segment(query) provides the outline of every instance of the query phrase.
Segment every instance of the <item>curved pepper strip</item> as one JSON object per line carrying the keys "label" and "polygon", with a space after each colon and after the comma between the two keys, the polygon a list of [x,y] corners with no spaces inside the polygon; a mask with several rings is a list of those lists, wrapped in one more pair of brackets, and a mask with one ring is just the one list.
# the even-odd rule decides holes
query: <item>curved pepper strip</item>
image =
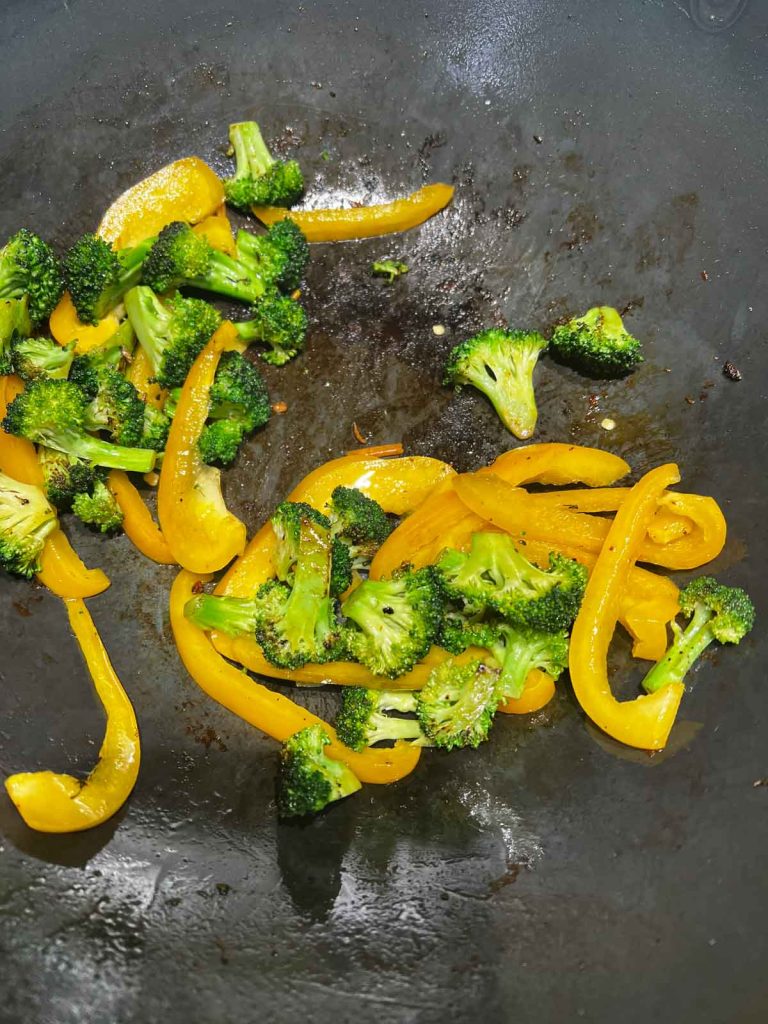
{"label": "curved pepper strip", "polygon": [[176,561],[162,533],[154,521],[140,494],[125,472],[118,470],[111,470],[107,479],[107,486],[114,496],[123,514],[123,530],[137,549],[147,557],[159,564],[176,564]]}
{"label": "curved pepper strip", "polygon": [[629,571],[636,561],[645,534],[664,489],[680,481],[676,465],[670,464],[651,470],[635,485],[617,513],[588,582],[581,608],[574,624],[570,640],[569,667],[574,692],[583,710],[594,723],[615,739],[637,748],[655,750],[665,747],[685,687],[680,683],[672,683],[651,695],[645,695],[626,702],[618,702],[611,692],[607,669],[607,655],[617,620],[620,597],[628,582]]}
{"label": "curved pepper strip", "polygon": [[513,449],[501,455],[489,466],[478,472],[490,473],[516,486],[532,483],[561,486],[576,483],[580,483],[593,487],[607,487],[630,472],[630,466],[620,457],[600,449],[560,443],[537,443]]}
{"label": "curved pepper strip", "polygon": [[60,345],[65,346],[74,340],[76,354],[84,354],[102,345],[111,338],[120,327],[120,321],[111,313],[94,325],[83,324],[79,319],[69,293],[65,292],[50,316],[49,329],[52,336]]}
{"label": "curved pepper strip", "polygon": [[[88,569],[71,546],[61,528],[57,527],[47,538],[42,551],[37,579],[57,596],[64,598],[83,598],[97,595],[109,587],[111,581],[101,569]],[[34,445],[25,439],[16,437],[0,430],[0,468],[19,482],[43,486],[43,476]],[[4,417],[7,404],[24,389],[22,382],[16,376],[0,377],[0,418]]]}
{"label": "curved pepper strip", "polygon": [[501,713],[510,714],[528,714],[539,710],[549,703],[556,691],[555,682],[549,674],[534,668],[527,676],[523,693],[519,698],[512,698],[497,708]]}
{"label": "curved pepper strip", "polygon": [[154,379],[154,371],[152,365],[143,348],[137,345],[130,365],[126,374],[127,378],[135,387],[145,402],[159,408],[164,406],[168,393]]}
{"label": "curved pepper strip", "polygon": [[234,257],[236,253],[236,244],[225,205],[222,205],[215,213],[207,217],[192,228],[193,232],[206,238],[212,247]]}
{"label": "curved pepper strip", "polygon": [[116,674],[89,613],[81,599],[65,600],[71,627],[80,647],[106,715],[106,727],[97,765],[85,781],[64,774],[42,771],[15,774],[6,779],[5,788],[27,826],[42,832],[57,833],[80,831],[95,827],[112,817],[126,801],[136,783],[140,761],[140,745],[138,727],[133,707]]}
{"label": "curved pepper strip", "polygon": [[220,471],[203,463],[198,452],[198,441],[208,416],[210,391],[221,355],[238,341],[233,324],[225,322],[216,332],[195,361],[184,384],[169,434],[159,482],[158,499],[158,515],[161,529],[175,561],[194,572],[212,572],[222,568],[243,551],[246,543],[246,529],[243,523],[226,508],[220,488]]}
{"label": "curved pepper strip", "polygon": [[406,230],[420,225],[447,206],[454,194],[454,188],[446,184],[431,184],[423,187],[405,198],[382,204],[345,209],[288,210],[277,207],[253,207],[252,211],[257,218],[268,227],[283,219],[290,219],[296,223],[310,242],[329,242],[377,236]]}
{"label": "curved pepper strip", "polygon": [[210,578],[181,570],[172,586],[170,601],[170,618],[176,644],[185,667],[195,681],[210,697],[241,718],[281,742],[305,726],[321,724],[332,741],[324,750],[330,756],[344,762],[363,783],[388,783],[397,781],[412,772],[419,760],[420,748],[403,744],[388,749],[370,748],[360,753],[353,752],[339,741],[330,725],[284,696],[274,692],[253,680],[219,655],[206,634],[191,623],[184,615],[184,608],[198,584]]}

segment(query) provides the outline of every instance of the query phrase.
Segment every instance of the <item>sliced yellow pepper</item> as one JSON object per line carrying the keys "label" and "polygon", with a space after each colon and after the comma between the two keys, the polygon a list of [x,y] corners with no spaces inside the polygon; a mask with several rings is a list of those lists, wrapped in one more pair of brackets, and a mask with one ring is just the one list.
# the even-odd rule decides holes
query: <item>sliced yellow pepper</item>
{"label": "sliced yellow pepper", "polygon": [[537,443],[513,449],[501,455],[488,467],[478,472],[490,473],[516,486],[533,483],[562,486],[575,483],[582,483],[592,487],[607,487],[630,472],[630,466],[620,457],[600,449],[559,443]]}
{"label": "sliced yellow pepper", "polygon": [[147,557],[160,564],[176,564],[176,561],[162,533],[154,521],[140,494],[125,472],[118,470],[111,470],[107,480],[108,487],[116,499],[123,514],[123,528],[127,536],[138,550]]}
{"label": "sliced yellow pepper", "polygon": [[158,515],[161,529],[175,561],[194,572],[211,572],[221,569],[244,550],[246,541],[245,525],[226,508],[221,492],[220,471],[203,463],[198,452],[198,441],[208,416],[210,391],[221,354],[236,345],[238,336],[232,324],[225,320],[195,361],[183,386],[168,438],[158,489]]}
{"label": "sliced yellow pepper", "polygon": [[80,831],[97,826],[113,816],[126,801],[136,783],[140,761],[140,746],[138,728],[132,705],[117,676],[89,613],[81,600],[65,600],[71,627],[79,644],[106,715],[106,727],[97,765],[85,781],[64,774],[42,771],[15,774],[6,779],[5,788],[27,826],[42,832],[57,833]]}
{"label": "sliced yellow pepper", "polygon": [[94,325],[83,324],[79,319],[69,293],[66,291],[50,316],[49,327],[52,336],[62,347],[75,340],[75,353],[83,354],[101,346],[113,336],[120,326],[119,320],[111,313]]}
{"label": "sliced yellow pepper", "polygon": [[108,209],[99,225],[98,234],[118,249],[131,247],[157,234],[162,228],[175,221],[197,224],[215,213],[224,202],[224,190],[220,179],[210,167],[197,157],[187,157],[168,164],[122,193]]}
{"label": "sliced yellow pepper", "polygon": [[556,691],[555,682],[549,674],[537,669],[533,669],[526,678],[524,691],[519,698],[511,698],[499,707],[499,711],[506,714],[528,714],[540,710],[553,698]]}
{"label": "sliced yellow pepper", "polygon": [[151,363],[143,348],[137,345],[126,375],[128,379],[134,386],[145,402],[158,408],[162,408],[167,398],[168,392],[162,388],[154,379],[154,371]]}
{"label": "sliced yellow pepper", "polygon": [[612,737],[631,746],[651,750],[664,748],[685,688],[681,683],[673,683],[650,695],[641,696],[631,701],[620,702],[612,695],[607,670],[607,654],[617,620],[621,596],[628,583],[629,571],[636,561],[649,525],[663,491],[680,480],[677,466],[669,464],[650,471],[633,488],[617,512],[589,579],[581,608],[574,624],[570,641],[569,668],[574,691],[582,708],[591,720]]}
{"label": "sliced yellow pepper", "polygon": [[206,238],[212,247],[234,257],[236,253],[235,240],[225,205],[221,205],[216,212],[193,227],[193,232]]}
{"label": "sliced yellow pepper", "polygon": [[197,586],[210,578],[181,570],[172,586],[170,602],[171,625],[178,650],[188,672],[204,692],[233,713],[277,740],[282,742],[299,730],[310,725],[322,725],[332,742],[324,749],[329,756],[344,762],[363,783],[393,783],[412,772],[419,760],[420,749],[404,743],[388,749],[369,748],[361,753],[353,752],[339,741],[330,725],[286,697],[272,691],[248,677],[246,673],[234,667],[218,654],[207,635],[191,623],[184,615],[184,608]]}
{"label": "sliced yellow pepper", "polygon": [[283,219],[290,219],[296,223],[310,242],[328,242],[376,236],[407,230],[423,223],[448,205],[454,195],[454,188],[446,184],[431,184],[423,187],[405,198],[382,204],[344,209],[290,210],[277,207],[253,207],[253,214],[266,225],[270,226]]}

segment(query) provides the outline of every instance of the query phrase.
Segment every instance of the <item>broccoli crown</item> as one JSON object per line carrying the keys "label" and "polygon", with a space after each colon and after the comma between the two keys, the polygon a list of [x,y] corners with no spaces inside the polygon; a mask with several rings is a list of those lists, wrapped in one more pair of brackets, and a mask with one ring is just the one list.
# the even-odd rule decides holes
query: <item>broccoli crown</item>
{"label": "broccoli crown", "polygon": [[299,816],[320,812],[330,803],[347,796],[361,788],[360,781],[346,765],[327,756],[323,749],[331,740],[321,725],[313,725],[305,728],[294,734],[282,746],[277,802],[280,815],[284,817]]}
{"label": "broccoli crown", "polygon": [[[99,368],[98,364],[93,370],[94,377],[97,382],[97,390],[86,411],[86,429],[94,431],[104,431],[118,444],[130,447],[140,447],[143,438],[145,405],[141,399],[134,385],[117,371],[105,368]],[[89,379],[90,371],[84,368],[83,375],[85,379]],[[83,356],[77,360],[88,360],[89,356]]]}
{"label": "broccoli crown", "polygon": [[6,299],[0,300],[0,374],[5,375],[14,372],[13,359],[14,342],[28,337],[31,332],[32,327],[28,311],[28,299],[26,295],[20,299]]}
{"label": "broccoli crown", "polygon": [[141,280],[142,266],[152,244],[151,238],[134,247],[115,251],[108,242],[94,234],[86,234],[76,241],[63,260],[64,278],[79,318],[82,323],[95,324],[119,304],[127,291]]}
{"label": "broccoli crown", "polygon": [[299,285],[304,275],[310,256],[309,245],[305,235],[294,221],[286,218],[271,226],[266,233],[257,235],[243,229],[237,232],[236,247],[239,254],[253,261],[265,283],[287,292],[295,290]]}
{"label": "broccoli crown", "polygon": [[213,306],[201,299],[176,296],[162,300],[149,287],[139,286],[130,290],[125,297],[126,311],[140,343],[152,366],[155,377],[161,386],[169,389],[182,386],[194,361],[221,323],[221,316]]}
{"label": "broccoli crown", "polygon": [[387,283],[392,284],[397,278],[409,272],[409,266],[403,262],[387,258],[380,261],[373,261],[371,269],[371,273],[376,276],[383,276],[388,278]]}
{"label": "broccoli crown", "polygon": [[555,552],[551,553],[547,571],[532,564],[520,554],[511,538],[502,533],[477,533],[472,536],[471,550],[465,554],[449,548],[442,553],[438,565],[447,593],[452,599],[463,602],[473,610],[491,609],[514,624],[554,632],[568,628],[578,612],[586,585],[587,573],[584,566]]}
{"label": "broccoli crown", "polygon": [[599,378],[617,378],[627,374],[643,361],[640,342],[627,332],[618,311],[610,307],[594,307],[585,314],[555,328],[551,341],[552,352],[558,359],[591,376]]}
{"label": "broccoli crown", "polygon": [[393,530],[393,525],[379,504],[361,491],[354,488],[339,486],[331,493],[330,516],[332,532],[348,545],[354,568],[360,569],[368,566],[376,552]]}
{"label": "broccoli crown", "polygon": [[0,472],[0,563],[9,572],[28,578],[40,569],[40,557],[46,538],[57,526],[56,512],[49,503],[41,489],[33,485],[23,484]]}
{"label": "broccoli crown", "polygon": [[266,385],[258,369],[237,351],[224,352],[221,357],[210,392],[210,401],[209,418],[216,420],[225,419],[237,421],[247,433],[252,431],[268,422],[271,414],[271,409]]}
{"label": "broccoli crown", "polygon": [[305,310],[299,302],[270,289],[264,296],[251,310],[252,319],[234,324],[241,339],[249,344],[256,341],[269,346],[268,351],[261,353],[261,358],[270,365],[280,366],[284,365],[304,350],[306,340],[307,320]]}
{"label": "broccoli crown", "polygon": [[433,670],[417,698],[417,715],[422,729],[434,746],[448,750],[459,747],[476,747],[487,738],[499,703],[499,674],[477,659],[460,665],[449,658]]}
{"label": "broccoli crown", "polygon": [[103,533],[114,531],[120,528],[123,522],[123,513],[115,497],[102,480],[97,480],[90,494],[86,492],[75,494],[72,503],[72,511],[81,521]]}
{"label": "broccoli crown", "polygon": [[102,386],[102,374],[121,370],[125,351],[120,343],[113,343],[111,339],[105,345],[90,350],[85,354],[76,356],[72,361],[68,377],[70,381],[78,385],[90,400],[96,398]]}
{"label": "broccoli crown", "polygon": [[30,383],[8,406],[2,426],[7,432],[100,466],[144,473],[153,469],[156,455],[153,451],[116,445],[92,436],[87,431],[89,409],[87,396],[79,386],[68,380],[47,380],[40,378]]}
{"label": "broccoli crown", "polygon": [[204,427],[198,440],[198,451],[203,462],[210,465],[230,466],[237,456],[241,444],[245,436],[245,431],[242,425],[235,420],[225,419],[209,423]]}
{"label": "broccoli crown", "polygon": [[346,599],[341,610],[359,628],[348,632],[347,645],[351,654],[374,673],[395,678],[407,672],[426,654],[437,635],[442,615],[443,601],[439,578],[431,566],[414,571],[407,570],[388,580],[364,580]]}
{"label": "broccoli crown", "polygon": [[162,410],[145,402],[143,413],[143,423],[140,447],[160,452],[164,451],[166,446],[171,423],[171,418]]}
{"label": "broccoli crown", "polygon": [[389,716],[386,711],[415,712],[417,704],[415,695],[407,691],[368,690],[362,687],[343,687],[341,706],[334,725],[339,738],[345,745],[358,752],[378,742],[404,740],[424,745],[426,739],[417,719]]}
{"label": "broccoli crown", "polygon": [[651,694],[672,682],[682,682],[689,670],[711,643],[716,640],[721,643],[738,644],[754,626],[755,611],[751,600],[744,590],[721,584],[712,577],[701,577],[692,581],[681,591],[679,600],[682,613],[690,618],[684,631],[673,621],[673,642],[662,659],[649,672],[641,684]]}
{"label": "broccoli crown", "polygon": [[535,668],[546,672],[555,679],[568,667],[568,635],[566,631],[554,632],[515,627],[505,623],[499,623],[493,628],[489,643],[481,645],[487,647],[500,667],[499,692],[503,700],[516,699],[522,696],[528,674]]}
{"label": "broccoli crown", "polygon": [[71,508],[75,495],[82,493],[90,493],[97,478],[91,463],[39,445],[37,452],[38,458],[43,473],[44,489],[49,500],[59,511],[66,511]]}
{"label": "broccoli crown", "polygon": [[190,599],[185,606],[184,615],[202,630],[215,630],[231,636],[239,636],[245,634],[255,634],[261,611],[261,603],[258,598],[251,599],[201,594]]}
{"label": "broccoli crown", "polygon": [[442,619],[438,636],[436,641],[438,645],[453,654],[459,654],[471,646],[489,649],[498,641],[498,632],[496,623],[485,620],[481,614],[469,615],[464,611],[449,607]]}
{"label": "broccoli crown", "polygon": [[302,523],[306,521],[314,523],[326,530],[330,530],[330,519],[305,502],[284,501],[277,507],[270,520],[277,540],[274,559],[277,576],[282,581],[290,580],[298,556]]}
{"label": "broccoli crown", "polygon": [[470,383],[488,397],[506,428],[520,439],[528,439],[533,433],[538,418],[533,385],[533,373],[540,355],[547,347],[547,341],[535,331],[507,331],[492,329],[482,332],[456,346],[449,355],[445,370],[444,382],[457,388]]}
{"label": "broccoli crown", "polygon": [[49,338],[25,338],[18,341],[13,345],[12,360],[14,370],[23,380],[28,381],[41,377],[52,379],[63,379],[68,376],[74,357],[75,341],[63,346]]}
{"label": "broccoli crown", "polygon": [[230,125],[229,136],[236,160],[236,170],[234,176],[224,181],[225,194],[228,202],[239,210],[246,211],[253,205],[292,206],[304,192],[304,179],[298,163],[294,160],[278,161],[273,158],[266,146],[257,122],[242,122]]}
{"label": "broccoli crown", "polygon": [[331,597],[341,597],[349,588],[352,584],[354,576],[354,569],[353,562],[349,547],[339,537],[332,537],[332,555],[330,589]]}
{"label": "broccoli crown", "polygon": [[49,316],[61,298],[64,288],[64,280],[59,262],[52,248],[37,235],[26,229],[22,229],[9,239],[0,252],[0,299],[20,299],[26,296],[28,300],[28,315],[33,324],[39,323]]}

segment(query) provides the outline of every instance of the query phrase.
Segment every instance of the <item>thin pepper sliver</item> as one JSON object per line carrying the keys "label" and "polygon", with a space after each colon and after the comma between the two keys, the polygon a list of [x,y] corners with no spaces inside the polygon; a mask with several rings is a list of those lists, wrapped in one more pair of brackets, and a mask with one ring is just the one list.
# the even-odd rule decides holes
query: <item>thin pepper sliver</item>
{"label": "thin pepper sliver", "polygon": [[162,533],[154,521],[140,494],[126,473],[120,470],[111,470],[107,479],[107,486],[114,496],[123,514],[123,530],[137,549],[147,557],[159,564],[176,564],[176,561]]}
{"label": "thin pepper sliver", "polygon": [[11,776],[4,781],[7,792],[26,824],[39,831],[53,833],[80,831],[94,827],[106,821],[122,807],[135,785],[140,763],[140,744],[138,728],[133,707],[115,672],[91,617],[83,602],[77,598],[65,601],[71,627],[81,649],[106,716],[106,727],[97,765],[85,781],[50,771],[20,773]]}

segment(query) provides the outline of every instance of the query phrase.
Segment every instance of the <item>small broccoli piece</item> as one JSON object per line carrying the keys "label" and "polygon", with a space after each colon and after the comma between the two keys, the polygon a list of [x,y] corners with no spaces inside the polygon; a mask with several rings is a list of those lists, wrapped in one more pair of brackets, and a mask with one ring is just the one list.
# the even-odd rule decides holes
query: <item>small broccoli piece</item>
{"label": "small broccoli piece", "polygon": [[27,338],[31,332],[32,326],[28,311],[28,300],[26,295],[20,299],[6,299],[0,300],[0,374],[5,375],[14,372],[13,361],[13,355],[14,343]]}
{"label": "small broccoli piece", "polygon": [[690,619],[684,631],[676,622],[672,623],[673,641],[663,658],[649,670],[642,684],[647,693],[652,693],[673,682],[682,682],[693,665],[714,640],[722,644],[738,644],[752,629],[755,619],[755,610],[751,600],[744,590],[723,585],[711,577],[699,577],[687,585],[680,593],[679,601],[682,613]]}
{"label": "small broccoli piece", "polygon": [[499,704],[499,674],[480,660],[473,660],[464,664],[458,664],[451,658],[434,669],[417,697],[417,715],[423,731],[434,746],[447,750],[469,746],[474,748],[486,740]]}
{"label": "small broccoli piece", "polygon": [[361,491],[354,488],[339,486],[332,493],[330,507],[330,521],[333,534],[338,537],[348,546],[353,568],[359,570],[368,567],[376,552],[393,530],[393,525],[379,504]]}
{"label": "small broccoli piece", "polygon": [[281,751],[281,765],[278,789],[278,810],[282,817],[300,816],[319,812],[332,802],[352,794],[361,788],[361,783],[352,771],[341,762],[328,758],[323,749],[331,740],[321,725],[313,725],[305,728],[291,736],[283,745]]}
{"label": "small broccoli piece", "polygon": [[63,346],[49,338],[23,338],[13,345],[12,361],[15,372],[26,382],[39,377],[50,379],[64,379],[68,377],[74,356],[75,341]]}
{"label": "small broccoli piece", "polygon": [[[118,372],[92,361],[87,354],[74,360],[77,365],[73,382],[83,381],[86,387],[81,387],[84,393],[93,395],[86,411],[85,427],[89,431],[105,431],[111,440],[120,445],[137,448],[141,446],[144,429],[145,405],[133,384]],[[92,383],[96,385],[96,393],[92,391]]]}
{"label": "small broccoli piece", "polygon": [[137,286],[126,294],[125,303],[127,314],[140,343],[151,364],[155,377],[162,387],[171,388],[182,386],[194,361],[221,323],[221,316],[213,306],[201,299],[176,296],[164,300],[158,297],[148,286]]}
{"label": "small broccoli piece", "polygon": [[215,630],[230,636],[239,636],[245,634],[255,634],[261,614],[262,604],[258,597],[252,599],[204,594],[200,594],[192,598],[185,604],[184,615],[199,628],[210,631]]}
{"label": "small broccoli piece", "polygon": [[229,128],[229,137],[236,161],[235,175],[224,181],[225,195],[228,203],[245,213],[254,205],[278,206],[289,207],[298,201],[304,192],[304,178],[298,163],[294,160],[283,161],[274,159],[266,146],[257,123],[251,121],[231,124]]}
{"label": "small broccoli piece", "polygon": [[450,607],[443,615],[438,636],[436,641],[438,645],[453,654],[459,654],[471,647],[490,649],[492,645],[498,641],[498,635],[495,626],[484,618],[482,613],[470,614]]}
{"label": "small broccoli piece", "polygon": [[49,500],[60,512],[71,509],[74,498],[79,493],[90,493],[97,478],[94,468],[90,462],[79,459],[40,445],[37,450],[38,459],[43,473],[44,489]]}
{"label": "small broccoli piece", "polygon": [[250,320],[239,322],[234,325],[241,339],[248,344],[259,342],[268,346],[268,351],[260,353],[260,357],[266,362],[275,366],[284,365],[304,350],[306,340],[307,320],[305,310],[298,301],[273,291],[267,292],[261,301],[252,307]]}
{"label": "small broccoli piece", "polygon": [[204,462],[228,465],[234,460],[245,436],[268,421],[271,411],[266,385],[258,370],[238,352],[225,352],[221,358],[210,393],[209,423],[205,427],[199,440],[199,451]]}
{"label": "small broccoli piece", "polygon": [[0,252],[0,299],[22,299],[26,297],[28,301],[28,317],[34,325],[49,317],[64,292],[64,282],[59,262],[52,248],[38,236],[26,229],[22,229],[9,239]]}
{"label": "small broccoli piece", "polygon": [[153,450],[157,452],[164,452],[166,445],[172,419],[162,410],[148,403],[144,403],[142,432],[141,436],[140,447]]}
{"label": "small broccoli piece", "polygon": [[296,223],[289,219],[283,219],[270,227],[266,233],[258,235],[243,229],[239,230],[236,236],[236,246],[239,256],[252,260],[264,282],[286,292],[291,292],[298,288],[304,275],[310,256],[309,246],[306,237]]}
{"label": "small broccoli piece", "polygon": [[121,303],[125,294],[141,280],[143,264],[153,244],[154,239],[148,239],[135,246],[115,251],[108,242],[94,234],[85,234],[73,245],[64,258],[63,266],[66,283],[79,319],[82,323],[96,324]]}
{"label": "small broccoli piece", "polygon": [[492,609],[516,625],[553,632],[568,628],[578,612],[586,584],[587,574],[584,566],[555,552],[551,553],[548,570],[542,570],[525,559],[507,534],[481,532],[473,535],[470,552],[466,553],[448,549],[442,553],[438,565],[448,596],[455,600],[462,601],[473,611]]}
{"label": "small broccoli piece", "polygon": [[[315,523],[325,530],[331,530],[331,523],[328,517],[313,508],[305,502],[286,502],[280,504],[270,520],[277,539],[275,555],[275,565],[278,578],[284,581],[291,581],[299,550],[301,525],[306,520]],[[352,567],[349,549],[337,538],[332,536],[331,596],[339,596],[347,590],[352,581]]]}
{"label": "small broccoli piece", "polygon": [[340,597],[347,591],[352,584],[354,577],[354,567],[349,547],[339,537],[332,537],[332,562],[330,588],[331,597]]}
{"label": "small broccoli piece", "polygon": [[491,631],[490,642],[484,643],[501,669],[499,680],[499,694],[504,701],[522,696],[528,674],[535,668],[549,674],[553,679],[557,679],[568,666],[568,634],[564,631],[555,633],[532,629],[515,627],[505,623],[498,623]]}
{"label": "small broccoli piece", "polygon": [[395,678],[407,672],[426,654],[437,635],[442,614],[443,601],[439,578],[430,566],[415,571],[407,570],[390,579],[365,580],[347,597],[342,606],[342,614],[358,626],[360,630],[350,630],[347,636],[348,649],[353,656],[374,673]]}
{"label": "small broccoli piece", "polygon": [[334,725],[339,738],[345,745],[358,752],[378,742],[403,740],[412,742],[418,745],[426,745],[427,741],[416,718],[401,718],[388,715],[387,711],[411,713],[416,711],[417,701],[413,692],[373,690],[360,687],[343,687],[341,706]]}
{"label": "small broccoli piece", "polygon": [[102,533],[112,532],[122,527],[123,519],[123,513],[115,497],[103,481],[97,480],[91,493],[80,493],[75,496],[72,503],[72,511],[85,524],[93,527]]}
{"label": "small broccoli piece", "polygon": [[208,424],[204,427],[198,440],[198,449],[202,461],[209,465],[230,466],[236,458],[245,435],[242,425],[233,420],[225,419]]}
{"label": "small broccoli piece", "polygon": [[552,354],[559,360],[590,376],[598,378],[618,378],[627,374],[643,361],[640,342],[627,332],[618,311],[610,307],[594,307],[581,316],[573,319],[555,328],[551,341]]}
{"label": "small broccoli piece", "polygon": [[47,537],[58,525],[56,513],[41,489],[36,486],[20,483],[0,471],[0,563],[9,572],[28,578],[40,569],[40,556]]}
{"label": "small broccoli piece", "polygon": [[457,388],[470,383],[488,397],[505,427],[518,438],[527,439],[533,434],[537,419],[537,411],[533,383],[533,373],[540,355],[547,347],[547,341],[538,333],[531,331],[507,331],[492,329],[480,333],[455,347],[449,355],[445,370],[444,382]]}
{"label": "small broccoli piece", "polygon": [[373,261],[371,269],[372,275],[388,277],[387,283],[392,284],[395,280],[408,272],[409,268],[406,263],[388,258],[378,261]]}
{"label": "small broccoli piece", "polygon": [[71,381],[51,381],[39,379],[32,382],[8,406],[2,426],[7,432],[100,466],[142,473],[150,472],[155,462],[155,451],[119,446],[87,434],[88,400],[84,391]]}

